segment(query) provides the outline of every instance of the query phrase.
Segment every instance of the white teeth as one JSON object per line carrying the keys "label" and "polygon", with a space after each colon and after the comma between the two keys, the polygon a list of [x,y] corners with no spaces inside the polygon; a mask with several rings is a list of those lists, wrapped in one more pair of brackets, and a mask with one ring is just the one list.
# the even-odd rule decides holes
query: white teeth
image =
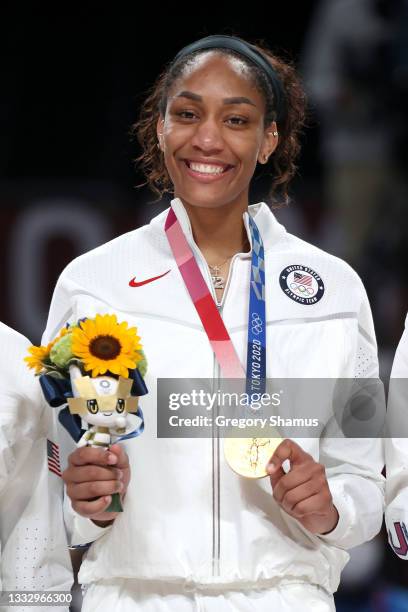
{"label": "white teeth", "polygon": [[209,174],[220,174],[224,171],[224,167],[216,165],[212,165],[190,162],[189,161],[189,165],[191,169],[197,172]]}

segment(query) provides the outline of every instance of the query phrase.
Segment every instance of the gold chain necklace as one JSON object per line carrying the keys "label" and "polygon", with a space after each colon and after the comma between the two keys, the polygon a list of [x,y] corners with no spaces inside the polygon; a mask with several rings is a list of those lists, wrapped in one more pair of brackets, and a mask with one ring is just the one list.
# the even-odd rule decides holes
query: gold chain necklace
{"label": "gold chain necklace", "polygon": [[221,276],[220,272],[220,268],[228,261],[234,256],[230,255],[226,260],[219,264],[213,265],[208,264],[210,270],[212,282],[215,289],[224,289],[225,284],[225,280],[223,276]]}
{"label": "gold chain necklace", "polygon": [[[215,289],[224,289],[225,285],[225,278],[220,273],[220,268],[234,256],[234,254],[231,255],[221,263],[212,265],[208,264],[209,270],[210,268],[211,278],[212,282]],[[243,248],[250,245],[249,244],[248,238],[245,243]]]}

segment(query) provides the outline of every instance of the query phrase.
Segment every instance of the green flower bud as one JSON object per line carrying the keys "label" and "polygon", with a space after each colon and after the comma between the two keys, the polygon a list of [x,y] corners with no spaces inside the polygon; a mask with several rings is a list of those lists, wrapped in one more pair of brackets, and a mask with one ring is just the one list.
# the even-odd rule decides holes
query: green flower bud
{"label": "green flower bud", "polygon": [[73,358],[72,349],[72,334],[68,333],[59,340],[52,348],[50,352],[50,359],[57,367],[62,368],[67,367],[69,361]]}
{"label": "green flower bud", "polygon": [[146,374],[148,365],[147,361],[146,356],[143,350],[138,351],[138,352],[142,357],[142,358],[137,364],[137,368],[139,371],[142,377],[144,378]]}

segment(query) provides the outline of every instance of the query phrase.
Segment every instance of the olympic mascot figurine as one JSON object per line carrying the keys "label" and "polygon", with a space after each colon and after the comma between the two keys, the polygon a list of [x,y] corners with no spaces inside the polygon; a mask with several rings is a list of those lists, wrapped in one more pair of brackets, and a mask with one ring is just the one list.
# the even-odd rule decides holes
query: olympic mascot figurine
{"label": "olympic mascot figurine", "polygon": [[[140,435],[144,428],[143,414],[138,404],[139,396],[146,394],[147,390],[143,378],[147,369],[147,364],[136,328],[129,328],[126,322],[118,323],[116,315],[98,315],[93,319],[82,319],[75,325],[64,327],[53,341],[45,347],[32,346],[29,350],[30,355],[24,359],[30,367],[36,370],[46,400],[53,407],[69,404],[59,415],[59,419],[77,443],[77,446],[99,446],[108,449],[112,443]],[[123,510],[119,494],[115,492],[107,511],[117,512]],[[129,416],[131,412],[140,420],[136,429]]]}

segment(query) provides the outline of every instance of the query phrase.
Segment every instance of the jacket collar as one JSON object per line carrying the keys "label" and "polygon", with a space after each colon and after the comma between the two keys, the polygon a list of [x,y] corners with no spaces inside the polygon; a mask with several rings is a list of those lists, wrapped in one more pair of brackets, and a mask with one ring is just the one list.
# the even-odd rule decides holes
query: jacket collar
{"label": "jacket collar", "polygon": [[[260,203],[249,205],[248,212],[243,213],[243,220],[252,250],[252,245],[251,236],[249,228],[248,213],[253,218],[261,234],[263,241],[265,250],[271,249],[286,233],[285,228],[279,223],[267,204],[261,201]],[[195,244],[192,232],[191,224],[186,210],[180,198],[174,198],[170,204],[175,214],[190,245]],[[249,257],[249,253],[242,253],[238,255],[242,258]],[[165,212],[167,217],[168,208]]]}

